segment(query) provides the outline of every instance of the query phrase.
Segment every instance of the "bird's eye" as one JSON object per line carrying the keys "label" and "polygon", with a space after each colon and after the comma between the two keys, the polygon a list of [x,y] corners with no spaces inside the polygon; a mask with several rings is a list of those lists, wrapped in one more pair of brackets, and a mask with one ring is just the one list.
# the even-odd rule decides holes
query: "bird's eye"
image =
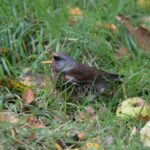
{"label": "bird's eye", "polygon": [[54,56],[54,60],[58,62],[59,61],[63,60],[63,58],[56,56]]}

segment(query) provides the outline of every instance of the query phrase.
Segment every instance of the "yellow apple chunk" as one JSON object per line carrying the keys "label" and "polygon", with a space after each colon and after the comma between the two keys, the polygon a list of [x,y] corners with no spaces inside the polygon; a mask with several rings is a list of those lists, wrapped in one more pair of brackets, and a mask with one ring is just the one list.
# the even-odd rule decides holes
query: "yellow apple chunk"
{"label": "yellow apple chunk", "polygon": [[140,137],[141,141],[145,146],[150,147],[150,120],[140,131]]}
{"label": "yellow apple chunk", "polygon": [[133,97],[135,98],[129,98],[122,102],[118,107],[116,112],[116,116],[123,119],[132,118],[139,118],[144,120],[148,120],[150,117],[150,104],[146,103],[142,98],[138,97]]}

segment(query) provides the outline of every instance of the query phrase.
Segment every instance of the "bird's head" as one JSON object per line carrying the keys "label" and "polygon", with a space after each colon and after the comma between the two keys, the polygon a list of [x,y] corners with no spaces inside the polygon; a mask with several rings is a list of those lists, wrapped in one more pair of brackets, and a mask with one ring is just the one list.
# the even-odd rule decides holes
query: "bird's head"
{"label": "bird's head", "polygon": [[74,67],[75,67],[76,63],[76,61],[68,56],[64,54],[59,52],[56,52],[52,54],[53,58],[53,64],[56,68],[57,70],[58,68],[58,71],[64,72],[68,71]]}

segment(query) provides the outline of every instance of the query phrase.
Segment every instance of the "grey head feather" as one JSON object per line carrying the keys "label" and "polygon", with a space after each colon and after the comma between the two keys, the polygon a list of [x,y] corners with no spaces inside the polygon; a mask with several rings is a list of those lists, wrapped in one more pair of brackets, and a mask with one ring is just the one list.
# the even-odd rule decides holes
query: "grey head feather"
{"label": "grey head feather", "polygon": [[52,54],[53,56],[54,62],[56,66],[59,71],[64,72],[68,71],[76,66],[77,62],[75,60],[64,54],[59,52],[56,52]]}

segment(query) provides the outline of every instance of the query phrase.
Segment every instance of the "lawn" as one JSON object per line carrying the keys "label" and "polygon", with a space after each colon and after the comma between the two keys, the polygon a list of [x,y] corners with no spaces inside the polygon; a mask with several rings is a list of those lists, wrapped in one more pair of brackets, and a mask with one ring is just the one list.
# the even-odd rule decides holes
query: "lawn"
{"label": "lawn", "polygon": [[[131,34],[117,21],[116,16],[121,15],[129,17],[132,24],[135,29],[143,24],[142,19],[150,15],[150,11],[146,8],[142,8],[138,5],[136,0],[69,0],[71,1],[63,0],[0,0],[0,95],[0,149],[49,149],[71,149],[75,148],[86,149],[87,144],[92,144],[95,149],[118,150],[122,149],[129,150],[145,150],[150,148],[145,148],[140,140],[139,130],[145,125],[145,121],[134,118],[126,120],[121,120],[116,117],[116,111],[118,104],[127,98],[134,97],[142,97],[146,102],[150,101],[149,89],[150,87],[150,58],[149,51],[145,50],[139,46],[137,41],[133,39]],[[116,88],[113,97],[105,96],[96,98],[92,103],[85,100],[82,102],[75,102],[71,100],[66,91],[56,91],[53,82],[49,80],[51,73],[50,67],[40,62],[50,59],[53,51],[60,51],[81,62],[89,65],[95,68],[104,70],[108,72],[124,75],[123,83]],[[26,89],[30,89],[29,97],[32,99],[30,103],[24,96]],[[144,21],[145,25],[148,31],[150,31],[150,22]],[[127,52],[118,54],[118,50],[125,48]],[[136,133],[132,136],[131,132],[136,128]]]}

